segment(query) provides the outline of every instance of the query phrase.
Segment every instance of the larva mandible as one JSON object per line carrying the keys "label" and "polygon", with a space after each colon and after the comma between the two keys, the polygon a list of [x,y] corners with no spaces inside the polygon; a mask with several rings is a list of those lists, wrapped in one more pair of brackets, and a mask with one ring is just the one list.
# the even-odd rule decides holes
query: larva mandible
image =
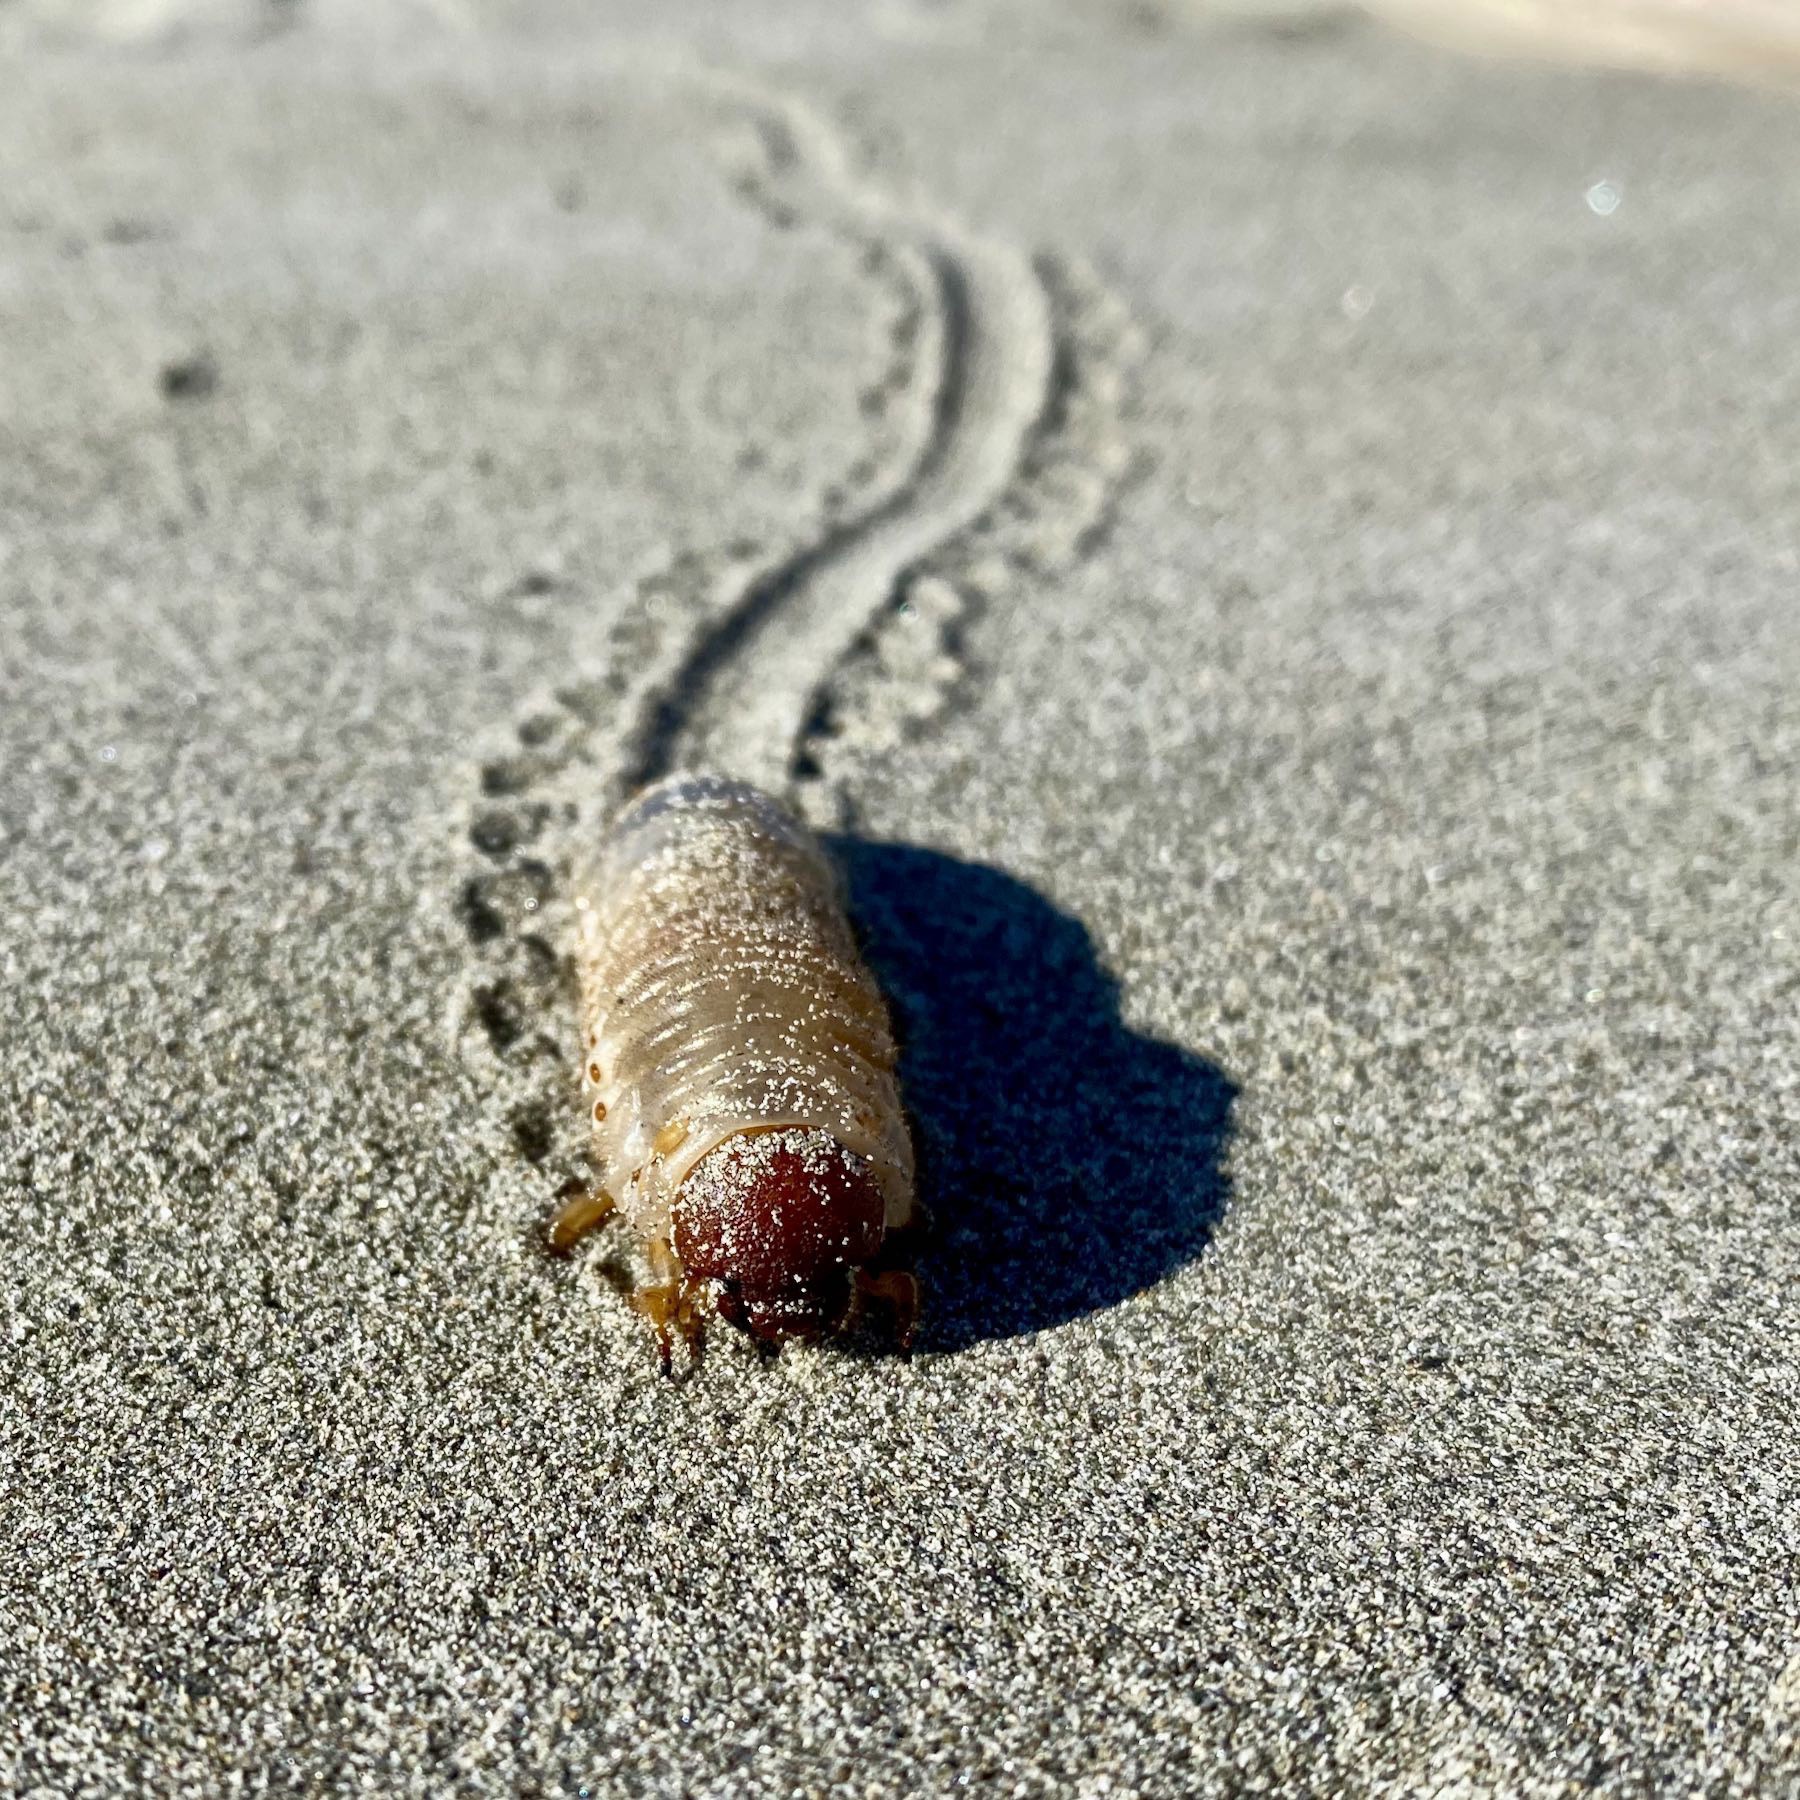
{"label": "larva mandible", "polygon": [[708,1306],[764,1342],[823,1337],[845,1328],[870,1296],[892,1307],[901,1344],[909,1344],[917,1312],[917,1283],[900,1255],[915,1221],[913,1152],[898,1092],[895,1045],[884,999],[856,949],[833,868],[820,844],[768,796],[748,784],[712,775],[672,775],[641,792],[616,820],[577,899],[587,1098],[592,1114],[601,1185],[564,1206],[550,1230],[553,1248],[565,1249],[616,1209],[646,1241],[654,1283],[632,1297],[655,1326],[667,1368],[673,1327],[693,1342]]}

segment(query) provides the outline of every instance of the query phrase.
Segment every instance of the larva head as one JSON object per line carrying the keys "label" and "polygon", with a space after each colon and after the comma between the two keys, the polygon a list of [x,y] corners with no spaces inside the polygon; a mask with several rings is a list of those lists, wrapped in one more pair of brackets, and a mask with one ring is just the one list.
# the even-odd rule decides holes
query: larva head
{"label": "larva head", "polygon": [[850,1310],[853,1270],[876,1255],[884,1233],[885,1200],[866,1163],[822,1129],[791,1127],[731,1136],[701,1159],[681,1184],[673,1204],[674,1245],[686,1275],[715,1284],[719,1313],[763,1341],[817,1340],[842,1326]]}

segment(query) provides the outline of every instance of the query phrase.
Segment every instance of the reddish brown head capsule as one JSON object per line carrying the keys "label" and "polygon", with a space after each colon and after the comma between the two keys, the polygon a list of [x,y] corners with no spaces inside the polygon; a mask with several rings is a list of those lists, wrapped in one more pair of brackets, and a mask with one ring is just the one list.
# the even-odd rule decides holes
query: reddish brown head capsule
{"label": "reddish brown head capsule", "polygon": [[672,1210],[675,1250],[688,1277],[713,1285],[720,1314],[765,1341],[814,1340],[840,1328],[851,1308],[853,1271],[877,1256],[884,1237],[885,1199],[867,1164],[819,1128],[795,1127],[734,1135],[696,1164],[675,1196]]}

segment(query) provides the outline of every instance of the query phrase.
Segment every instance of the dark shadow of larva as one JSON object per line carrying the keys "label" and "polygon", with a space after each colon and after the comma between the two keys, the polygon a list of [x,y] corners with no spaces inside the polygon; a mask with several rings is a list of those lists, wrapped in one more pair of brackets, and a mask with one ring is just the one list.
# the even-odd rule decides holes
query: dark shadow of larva
{"label": "dark shadow of larva", "polygon": [[833,839],[867,957],[890,997],[902,1045],[902,1080],[921,1160],[921,1196],[935,1223],[920,1262],[925,1302],[917,1347],[938,1352],[1039,1330],[1114,1306],[1200,1257],[1227,1200],[1224,1156],[1236,1086],[1220,1068],[1183,1048],[1134,1033],[1120,1021],[1118,984],[1100,965],[1086,927],[1002,871],[911,846]]}

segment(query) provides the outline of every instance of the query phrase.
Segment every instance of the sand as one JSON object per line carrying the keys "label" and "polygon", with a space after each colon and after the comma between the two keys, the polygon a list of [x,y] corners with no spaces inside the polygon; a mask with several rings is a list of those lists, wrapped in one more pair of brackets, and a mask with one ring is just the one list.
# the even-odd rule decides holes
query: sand
{"label": "sand", "polygon": [[[1742,86],[1466,59],[1334,11],[1217,18],[1151,5],[456,6],[10,7],[0,19],[0,1345],[0,1790],[69,1794],[1771,1794],[1800,1792],[1799,708],[1800,109]],[[634,772],[700,757],[746,763],[836,837],[864,935],[908,1036],[907,1087],[937,1221],[919,1354],[799,1349],[768,1365],[728,1330],[676,1381],[621,1298],[618,1239],[558,1263],[541,1239],[576,1141],[566,873]]]}

